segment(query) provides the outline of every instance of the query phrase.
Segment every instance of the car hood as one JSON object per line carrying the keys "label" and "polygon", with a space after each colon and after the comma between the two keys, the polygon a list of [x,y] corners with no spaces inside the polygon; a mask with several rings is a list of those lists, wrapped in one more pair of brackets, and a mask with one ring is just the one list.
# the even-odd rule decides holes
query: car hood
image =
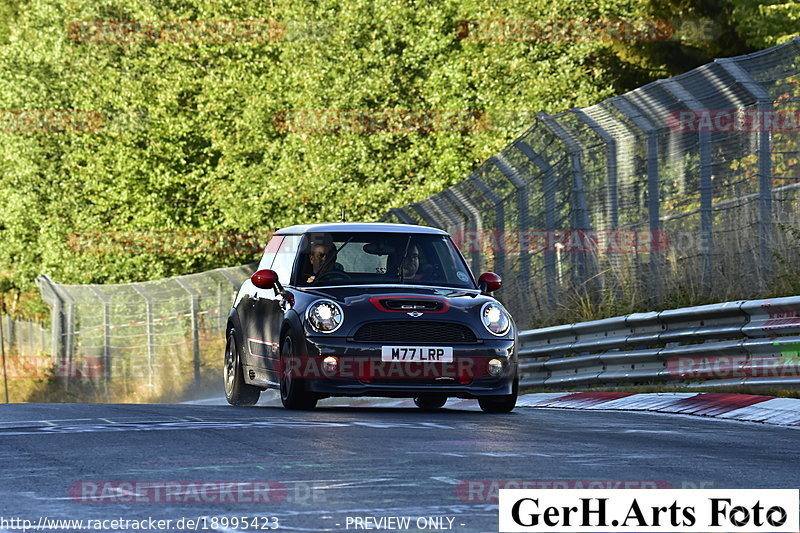
{"label": "car hood", "polygon": [[[457,322],[471,325],[479,336],[484,337],[478,311],[485,302],[498,302],[494,298],[482,294],[477,290],[468,290],[440,287],[404,286],[360,286],[356,287],[339,287],[305,288],[301,291],[308,297],[307,304],[319,298],[328,298],[337,302],[343,307],[345,314],[345,325],[339,334],[351,335],[362,323],[379,320],[411,320]],[[440,302],[434,310],[410,308],[403,308],[398,304],[414,304],[416,299],[418,303],[436,301]]]}
{"label": "car hood", "polygon": [[373,286],[363,285],[359,286],[325,287],[315,288],[311,287],[300,289],[304,293],[332,299],[341,303],[347,304],[351,301],[361,299],[365,297],[370,298],[376,296],[420,296],[446,298],[467,298],[471,300],[489,298],[483,295],[476,289],[462,289],[447,287],[441,287],[410,285],[379,285]]}

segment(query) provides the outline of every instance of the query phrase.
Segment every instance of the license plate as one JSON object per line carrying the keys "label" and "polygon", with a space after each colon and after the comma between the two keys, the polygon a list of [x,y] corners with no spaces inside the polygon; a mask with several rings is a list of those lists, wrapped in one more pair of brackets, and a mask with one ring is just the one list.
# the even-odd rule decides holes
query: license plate
{"label": "license plate", "polygon": [[429,362],[446,363],[453,362],[453,347],[403,346],[382,346],[382,361],[387,362],[397,361],[420,362]]}

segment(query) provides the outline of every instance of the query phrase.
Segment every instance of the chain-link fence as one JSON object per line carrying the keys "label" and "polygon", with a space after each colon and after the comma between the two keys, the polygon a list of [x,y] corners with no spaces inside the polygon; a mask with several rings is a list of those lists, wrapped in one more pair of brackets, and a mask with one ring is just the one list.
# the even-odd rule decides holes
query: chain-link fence
{"label": "chain-link fence", "polygon": [[[771,49],[742,57],[719,60],[672,79],[662,80],[596,105],[552,115],[540,113],[532,127],[460,183],[410,206],[391,210],[383,220],[423,224],[448,230],[456,238],[475,273],[493,269],[505,279],[500,295],[522,327],[619,314],[627,311],[766,296],[796,282],[800,228],[800,38]],[[59,285],[43,275],[37,280],[44,299],[52,308],[51,344],[62,375],[106,382],[162,387],[172,382],[197,380],[204,354],[213,352],[218,363],[226,317],[235,291],[254,268],[254,264],[156,281],[115,285]]]}
{"label": "chain-link fence", "polygon": [[122,391],[143,386],[150,387],[162,395],[199,381],[201,366],[206,355],[216,360],[221,357],[225,326],[231,305],[241,283],[253,273],[256,265],[252,264],[153,281],[110,285],[66,285],[54,282],[44,275],[36,279],[44,301],[52,308],[51,344],[58,347],[55,354],[56,377],[88,379],[105,385],[112,381],[119,384]]}
{"label": "chain-link fence", "polygon": [[701,302],[763,297],[797,288],[800,233],[800,112],[800,37],[780,46],[745,56],[719,60],[674,78],[659,81],[587,108],[577,108],[554,115],[539,113],[534,125],[460,183],[417,203],[390,211],[383,220],[429,225],[448,230],[457,238],[475,273],[492,269],[504,278],[505,288],[499,293],[523,326],[555,324],[562,321]]}
{"label": "chain-link fence", "polygon": [[0,376],[5,380],[19,378],[37,378],[46,377],[51,369],[50,361],[51,345],[51,339],[50,334],[44,323],[16,319],[6,315],[0,315],[0,352],[2,367]]}

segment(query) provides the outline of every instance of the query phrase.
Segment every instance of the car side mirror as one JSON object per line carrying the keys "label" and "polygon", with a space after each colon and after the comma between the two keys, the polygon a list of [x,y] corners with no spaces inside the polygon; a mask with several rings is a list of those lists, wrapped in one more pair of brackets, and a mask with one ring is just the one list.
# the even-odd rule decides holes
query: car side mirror
{"label": "car side mirror", "polygon": [[251,277],[251,281],[257,288],[266,289],[273,289],[279,284],[278,280],[278,276],[276,272],[268,269],[264,269],[255,272]]}
{"label": "car side mirror", "polygon": [[478,282],[480,289],[483,294],[489,294],[497,290],[501,287],[502,283],[500,276],[495,273],[491,272],[487,272],[480,275]]}

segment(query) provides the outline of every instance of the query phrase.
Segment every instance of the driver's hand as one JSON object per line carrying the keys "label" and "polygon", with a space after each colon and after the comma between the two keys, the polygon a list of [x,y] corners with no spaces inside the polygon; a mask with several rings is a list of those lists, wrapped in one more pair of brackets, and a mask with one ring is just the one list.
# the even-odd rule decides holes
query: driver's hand
{"label": "driver's hand", "polygon": [[311,283],[315,280],[315,276],[313,275],[311,276],[309,276],[307,280],[307,283]]}

